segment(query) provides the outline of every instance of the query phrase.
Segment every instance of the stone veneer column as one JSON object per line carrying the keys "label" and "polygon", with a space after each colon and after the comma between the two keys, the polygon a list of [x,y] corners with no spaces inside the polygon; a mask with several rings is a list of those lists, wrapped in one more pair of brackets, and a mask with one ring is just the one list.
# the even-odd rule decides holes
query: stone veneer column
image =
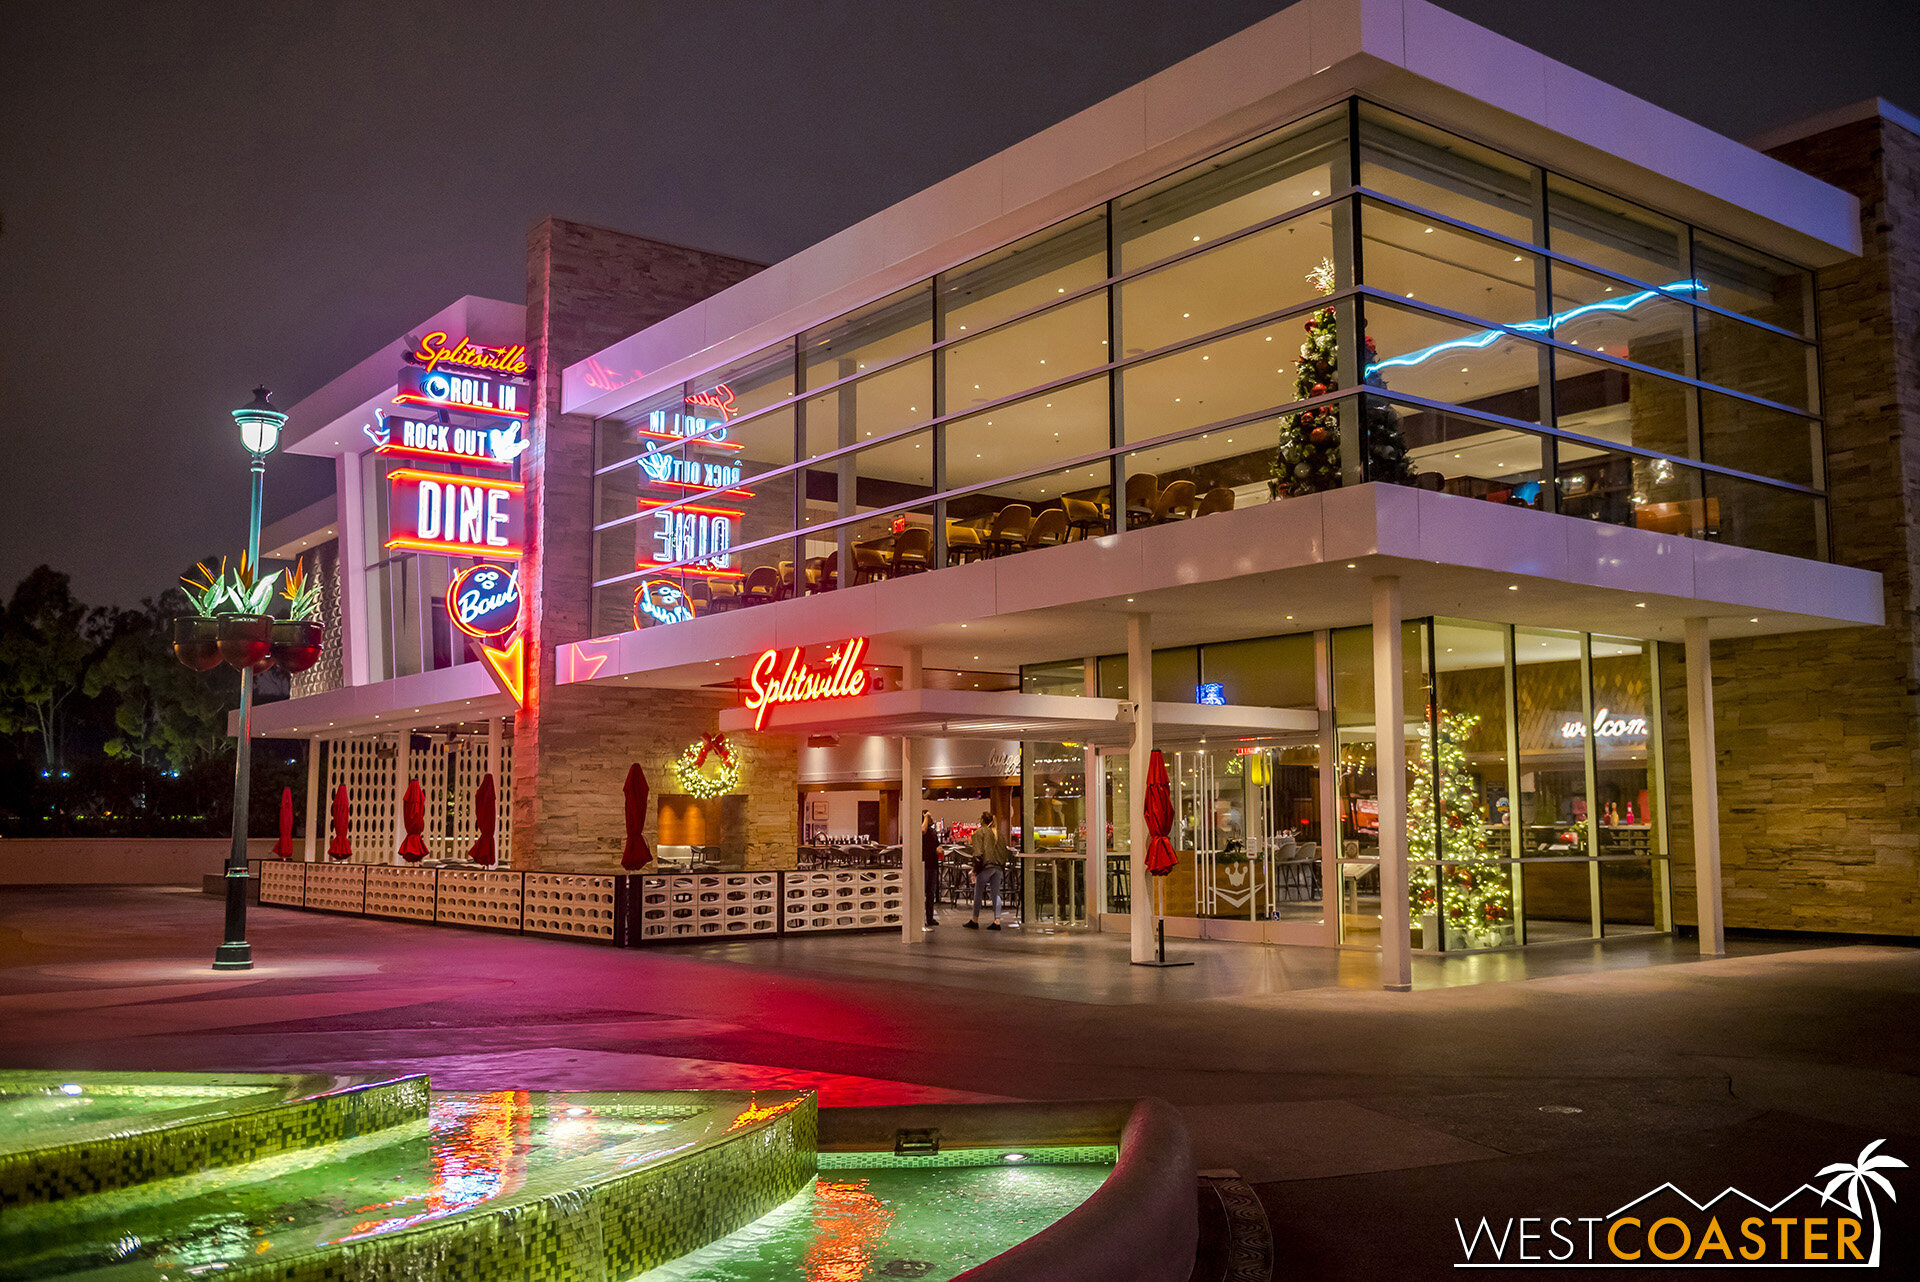
{"label": "stone veneer column", "polygon": [[[1885,576],[1887,626],[1713,643],[1711,654],[1721,806],[1725,926],[1912,935],[1920,932],[1920,665],[1916,665],[1914,564],[1920,551],[1920,163],[1920,136],[1876,115],[1775,147],[1771,155],[1856,195],[1861,201],[1863,257],[1820,272],[1816,278],[1833,559]],[[1663,656],[1672,851],[1685,852],[1692,844],[1684,705],[1687,678],[1679,646],[1665,646]],[[1674,860],[1676,917],[1691,924],[1694,887],[1690,860]]]}
{"label": "stone veneer column", "polygon": [[[535,412],[523,468],[528,504],[528,550],[521,567],[522,592],[535,605],[526,634],[529,648],[526,702],[514,719],[511,859],[515,867],[570,872],[616,871],[624,837],[622,784],[629,762],[640,761],[656,796],[677,791],[669,766],[687,744],[714,728],[715,713],[727,701],[717,693],[554,685],[556,646],[592,635],[593,419],[560,414],[560,376],[567,366],[760,270],[760,264],[576,223],[547,219],[528,233],[527,344],[536,366]],[[798,745],[791,739],[758,735],[752,744],[738,744],[748,807],[749,866],[774,866],[792,859],[797,839]]]}

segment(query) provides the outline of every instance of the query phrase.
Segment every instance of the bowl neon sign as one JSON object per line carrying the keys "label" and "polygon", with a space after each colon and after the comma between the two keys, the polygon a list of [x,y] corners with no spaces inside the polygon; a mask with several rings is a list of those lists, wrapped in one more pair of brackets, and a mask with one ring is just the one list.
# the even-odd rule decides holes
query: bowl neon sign
{"label": "bowl neon sign", "polygon": [[468,567],[455,576],[447,590],[446,603],[450,619],[461,632],[477,639],[497,637],[513,630],[518,621],[521,598],[516,574],[504,568],[482,564]]}

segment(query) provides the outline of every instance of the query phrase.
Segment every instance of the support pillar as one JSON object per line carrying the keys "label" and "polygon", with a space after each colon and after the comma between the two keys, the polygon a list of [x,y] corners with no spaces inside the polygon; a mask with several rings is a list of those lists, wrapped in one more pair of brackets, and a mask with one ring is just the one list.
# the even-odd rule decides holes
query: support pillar
{"label": "support pillar", "polygon": [[489,718],[487,720],[487,741],[485,765],[485,773],[494,776],[497,798],[506,783],[500,778],[504,726],[507,718]]}
{"label": "support pillar", "polygon": [[1130,924],[1131,962],[1144,964],[1154,961],[1152,879],[1147,869],[1148,836],[1144,810],[1145,789],[1153,743],[1153,681],[1150,618],[1143,613],[1128,616],[1128,697],[1136,707],[1130,749],[1130,769],[1128,795],[1130,835]]}
{"label": "support pillar", "polygon": [[320,760],[322,740],[316,737],[308,740],[308,757],[304,812],[304,836],[303,859],[310,863],[316,858],[317,847],[318,796],[320,788]]}
{"label": "support pillar", "polygon": [[395,736],[395,752],[396,772],[394,778],[392,812],[385,862],[392,864],[401,863],[397,850],[404,837],[403,809],[405,792],[411,773],[411,731],[402,728]]}
{"label": "support pillar", "polygon": [[1691,793],[1696,883],[1696,904],[1700,952],[1704,957],[1725,955],[1716,742],[1708,619],[1698,617],[1685,619],[1684,643],[1687,674],[1687,733],[1691,762]]}
{"label": "support pillar", "polygon": [[1412,987],[1406,829],[1406,779],[1404,684],[1400,582],[1397,576],[1376,576],[1372,581],[1372,624],[1381,906],[1381,983],[1387,990],[1408,991]]}
{"label": "support pillar", "polygon": [[[926,943],[928,933],[924,926],[928,896],[931,892],[921,854],[921,812],[924,805],[922,779],[923,749],[919,739],[904,735],[901,741],[901,779],[899,807],[903,880],[906,890],[900,937],[904,944]],[[913,690],[923,686],[922,649],[916,646],[908,648],[902,667],[902,688]]]}

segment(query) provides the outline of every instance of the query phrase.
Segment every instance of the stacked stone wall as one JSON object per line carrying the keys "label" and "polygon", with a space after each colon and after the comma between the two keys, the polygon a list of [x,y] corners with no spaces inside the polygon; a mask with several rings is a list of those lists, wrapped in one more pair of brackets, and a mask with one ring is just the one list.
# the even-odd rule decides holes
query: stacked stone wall
{"label": "stacked stone wall", "polygon": [[[691,693],[554,684],[556,647],[595,635],[592,607],[593,551],[593,418],[560,413],[561,374],[571,364],[760,270],[760,264],[581,224],[548,219],[528,233],[527,346],[537,364],[536,407],[524,469],[528,501],[528,550],[521,569],[523,595],[539,603],[526,634],[529,651],[525,702],[515,719],[513,814],[516,867],[573,872],[607,871],[616,865],[625,835],[621,788],[628,765],[637,759],[647,771],[656,796],[676,790],[665,767],[691,741],[712,730],[717,702]],[[747,751],[741,786],[750,790],[749,857],[770,860],[782,848],[790,859],[797,836],[797,744],[770,738]]]}
{"label": "stacked stone wall", "polygon": [[[1920,935],[1920,670],[1916,667],[1914,573],[1920,504],[1920,136],[1876,117],[1843,126],[1776,148],[1775,156],[1860,197],[1864,255],[1816,274],[1833,558],[1884,575],[1888,626],[1718,642],[1713,647],[1725,915],[1727,926]],[[1695,922],[1684,661],[1678,646],[1666,646],[1662,657],[1677,919]]]}

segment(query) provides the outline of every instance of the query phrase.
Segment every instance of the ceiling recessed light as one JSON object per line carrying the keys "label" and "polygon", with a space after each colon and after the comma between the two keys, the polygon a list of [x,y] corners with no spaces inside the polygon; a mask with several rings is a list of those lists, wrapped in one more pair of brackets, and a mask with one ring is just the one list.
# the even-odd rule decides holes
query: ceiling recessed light
{"label": "ceiling recessed light", "polygon": [[1636,603],[1635,608],[1646,608],[1647,603],[1643,602]]}
{"label": "ceiling recessed light", "polygon": [[1518,585],[1508,585],[1507,590],[1512,591],[1518,591],[1519,589]]}
{"label": "ceiling recessed light", "polygon": [[1749,619],[1750,623],[1757,623],[1761,621],[1758,617],[1754,617]]}

